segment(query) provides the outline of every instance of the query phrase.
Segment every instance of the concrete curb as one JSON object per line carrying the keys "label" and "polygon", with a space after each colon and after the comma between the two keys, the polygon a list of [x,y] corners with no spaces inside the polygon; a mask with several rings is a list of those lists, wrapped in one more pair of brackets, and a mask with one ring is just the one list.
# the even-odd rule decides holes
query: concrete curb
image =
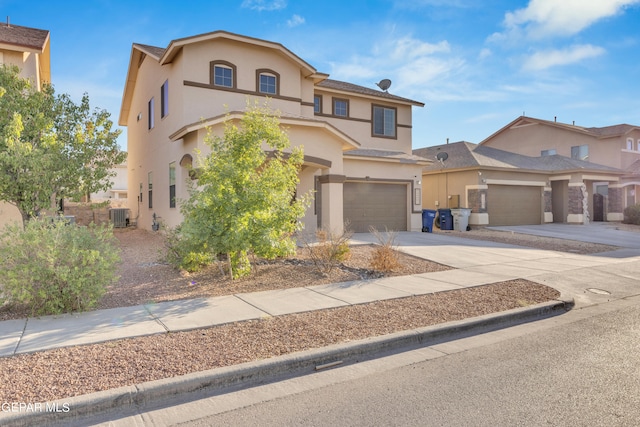
{"label": "concrete curb", "polygon": [[39,425],[50,426],[78,422],[84,418],[117,411],[119,415],[132,414],[151,406],[158,406],[179,396],[181,400],[188,400],[189,395],[205,391],[208,395],[220,394],[234,390],[316,372],[323,365],[344,365],[383,356],[399,350],[426,346],[480,334],[561,314],[571,309],[574,305],[573,297],[560,299],[512,310],[406,331],[275,357],[270,359],[215,369],[108,390],[56,401],[42,404],[42,410],[27,410],[19,412],[0,411],[0,425],[10,427]]}

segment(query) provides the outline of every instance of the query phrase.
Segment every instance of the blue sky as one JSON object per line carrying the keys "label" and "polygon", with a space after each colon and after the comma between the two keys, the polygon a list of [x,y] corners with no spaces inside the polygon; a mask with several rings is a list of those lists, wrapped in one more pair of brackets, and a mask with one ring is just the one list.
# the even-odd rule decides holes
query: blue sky
{"label": "blue sky", "polygon": [[[86,91],[93,105],[108,110],[117,124],[132,42],[166,47],[171,40],[217,30],[224,30],[281,43],[323,73],[330,73],[330,77],[373,88],[383,77],[393,80],[389,92],[425,103],[425,108],[414,108],[413,123],[414,149],[462,140],[478,143],[522,114],[589,127],[624,123],[640,125],[640,0],[399,0],[299,1],[289,0],[179,1],[145,0],[47,1],[0,0],[1,20],[9,16],[12,23],[51,31],[52,80],[58,93],[67,93],[78,99]],[[120,142],[126,147],[126,131]]]}

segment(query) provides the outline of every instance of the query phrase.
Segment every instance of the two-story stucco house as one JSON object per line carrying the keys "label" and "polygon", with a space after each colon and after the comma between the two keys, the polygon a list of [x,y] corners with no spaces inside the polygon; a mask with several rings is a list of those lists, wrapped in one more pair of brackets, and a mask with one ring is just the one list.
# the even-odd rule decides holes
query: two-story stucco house
{"label": "two-story stucco house", "polygon": [[248,100],[267,100],[270,108],[279,111],[281,124],[286,127],[292,146],[303,146],[305,157],[297,193],[314,190],[315,200],[303,219],[306,231],[313,232],[319,227],[340,232],[346,220],[353,231],[367,231],[369,225],[397,230],[419,230],[421,226],[421,167],[431,163],[412,154],[412,107],[424,104],[384,92],[330,79],[281,44],[221,31],[174,40],[165,48],[133,43],[121,109],[119,124],[128,128],[128,182],[131,217],[142,228],[151,229],[154,216],[169,227],[181,223],[180,200],[187,198],[189,171],[196,166],[196,150],[207,153],[208,148],[204,142],[208,129],[215,135],[222,136],[225,120],[241,118]]}
{"label": "two-story stucco house", "polygon": [[[581,173],[561,174],[550,178],[550,188],[555,200],[564,200],[562,207],[566,207],[555,221],[568,222],[582,222],[585,216],[598,220],[619,221],[623,219],[623,211],[625,207],[638,203],[636,193],[640,188],[640,127],[626,124],[603,127],[585,127],[523,116],[516,119],[480,143],[484,147],[489,147],[529,156],[559,155],[587,162],[593,165],[602,165],[621,170],[623,174],[618,177],[604,177],[600,174],[594,174],[586,168]],[[580,211],[581,188],[585,188],[589,196],[587,210]]]}
{"label": "two-story stucco house", "polygon": [[[51,79],[50,58],[50,31],[14,25],[8,19],[6,23],[0,23],[0,65],[14,65],[21,69],[20,76],[32,80],[34,86],[40,90],[44,83],[49,83]],[[11,222],[22,222],[21,215],[16,207],[6,202],[0,202],[0,228]]]}

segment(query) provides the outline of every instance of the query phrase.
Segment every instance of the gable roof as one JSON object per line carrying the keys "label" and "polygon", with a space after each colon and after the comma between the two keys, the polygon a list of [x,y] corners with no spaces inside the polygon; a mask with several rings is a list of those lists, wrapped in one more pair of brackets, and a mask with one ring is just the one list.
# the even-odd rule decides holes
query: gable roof
{"label": "gable roof", "polygon": [[633,130],[640,129],[640,126],[621,124],[604,127],[591,127],[587,128],[573,124],[568,124],[555,121],[550,121],[525,116],[521,116],[516,119],[480,142],[482,146],[497,135],[509,129],[538,124],[552,127],[592,137],[596,139],[602,139],[620,136],[624,135]]}
{"label": "gable roof", "polygon": [[49,31],[5,23],[0,23],[0,48],[25,52],[43,53],[49,40]]}
{"label": "gable roof", "polygon": [[383,98],[391,101],[404,103],[423,107],[425,104],[421,102],[389,94],[388,92],[376,90],[362,86],[346,82],[330,79],[328,78],[316,84],[317,88],[326,89],[339,92],[345,92],[352,93],[369,97]]}
{"label": "gable roof", "polygon": [[327,74],[317,72],[315,68],[303,60],[281,44],[256,38],[236,34],[225,31],[219,30],[213,32],[172,40],[166,48],[136,43],[133,42],[127,74],[118,124],[125,126],[137,78],[138,66],[147,55],[162,65],[171,63],[184,46],[191,44],[221,39],[232,40],[259,46],[266,49],[270,49],[296,63],[305,77],[311,79],[316,83],[327,78]]}
{"label": "gable roof", "polygon": [[438,152],[446,152],[449,156],[442,164],[438,161],[422,169],[426,172],[439,172],[444,169],[451,170],[488,168],[493,169],[507,169],[531,172],[554,173],[580,170],[624,174],[620,169],[558,155],[532,157],[497,149],[490,147],[463,141],[449,144],[412,150],[414,154],[429,159],[435,159]]}

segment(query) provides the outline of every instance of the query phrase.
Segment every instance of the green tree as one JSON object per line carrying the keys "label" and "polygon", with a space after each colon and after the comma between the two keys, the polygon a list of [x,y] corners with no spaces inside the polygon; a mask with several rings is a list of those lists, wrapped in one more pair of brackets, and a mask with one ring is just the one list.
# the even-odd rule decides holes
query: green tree
{"label": "green tree", "polygon": [[[197,185],[192,187],[189,198],[182,206],[184,221],[180,228],[180,238],[185,240],[190,253],[182,254],[189,259],[209,259],[219,254],[227,254],[229,273],[232,279],[250,273],[249,253],[270,259],[292,253],[295,249],[293,233],[301,228],[300,219],[308,206],[310,195],[296,196],[296,187],[299,181],[298,174],[303,162],[303,151],[301,147],[290,148],[290,143],[286,133],[280,126],[279,118],[265,106],[249,105],[238,127],[230,118],[225,123],[224,137],[215,137],[209,131],[206,142],[212,150],[208,156],[198,155],[198,175]],[[208,256],[194,257],[194,247],[196,252]]]}
{"label": "green tree", "polygon": [[111,185],[110,179],[114,174],[110,168],[124,160],[127,154],[120,151],[117,144],[118,130],[112,130],[113,123],[107,110],[91,110],[88,95],[84,95],[79,104],[74,103],[68,95],[56,95],[52,85],[45,85],[40,92],[33,87],[30,80],[21,78],[17,67],[2,65],[0,69],[0,199],[16,206],[22,214],[23,223],[39,214],[41,210],[51,208],[57,199],[64,197],[75,200],[93,192],[107,189]]}

